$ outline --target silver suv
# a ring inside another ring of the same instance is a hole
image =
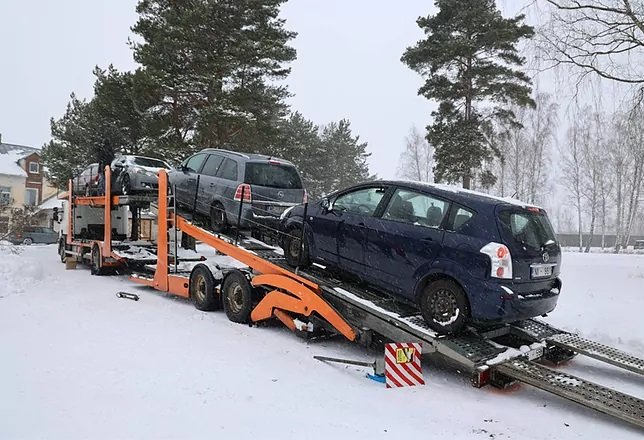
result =
[[[306,193],[299,174],[293,164],[285,160],[262,155],[241,153],[218,149],[205,149],[185,160],[179,168],[169,173],[169,180],[179,206],[209,217],[212,231],[223,232],[230,225],[238,226],[243,229],[253,229],[267,226],[277,228],[281,215],[286,209],[306,201]],[[240,203],[242,208],[240,217]]]

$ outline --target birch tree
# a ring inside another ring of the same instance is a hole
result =
[[[400,156],[397,174],[400,178],[426,182],[433,182],[434,151],[429,143],[414,124],[405,139],[405,149]]]

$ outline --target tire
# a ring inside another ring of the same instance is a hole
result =
[[[61,263],[66,263],[66,259],[67,257],[65,253],[66,249],[66,237],[63,236],[59,241],[58,250],[58,255],[59,253]]]
[[[122,178],[121,181],[121,194],[124,195],[130,195],[131,193],[131,183],[129,175],[126,173],[124,173]]]
[[[458,333],[463,329],[469,318],[470,314],[470,307],[466,296],[463,290],[458,284],[451,280],[445,279],[439,279],[426,286],[419,298],[419,308],[428,326],[440,334],[454,334]]]
[[[250,316],[253,306],[253,290],[251,284],[243,273],[238,270],[233,270],[225,277],[221,291],[221,299],[224,311],[230,321],[238,323],[248,323],[250,320]]]
[[[101,258],[99,246],[94,245],[91,252],[91,260],[90,271],[92,275],[99,276],[103,274],[103,270],[100,263]]]
[[[294,227],[288,230],[286,238],[284,240],[284,244],[283,248],[285,257],[288,264],[292,267],[307,267],[311,265],[308,239],[304,235],[304,243],[302,255],[300,257],[300,250],[302,250],[301,241],[300,237],[302,233],[301,228]]]
[[[189,290],[190,297],[196,309],[203,311],[213,311],[221,308],[221,301],[220,296],[215,290],[217,284],[215,281],[209,268],[202,264],[198,264],[193,270],[190,277]]]
[[[226,214],[224,206],[218,202],[211,207],[210,214],[210,226],[212,231],[216,233],[221,233],[225,232],[228,228],[228,223]]]
[[[33,239],[29,237],[25,238],[24,238],[22,242],[23,245],[27,245],[28,246],[33,244]]]

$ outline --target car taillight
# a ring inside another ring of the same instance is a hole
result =
[[[94,178],[93,180],[96,182],[98,182],[99,178],[99,177],[98,173]]]
[[[308,201],[308,195],[306,189],[304,189],[303,197],[302,202],[302,204],[306,204]]]
[[[489,243],[480,250],[481,253],[488,255],[491,261],[491,277],[502,279],[512,279],[513,275],[511,255],[509,249],[505,245],[493,242]]]
[[[252,201],[251,192],[251,187],[249,184],[243,183],[245,184],[240,184],[237,188],[234,196],[234,200],[237,201],[242,201],[242,192],[243,194],[243,202],[250,202]]]

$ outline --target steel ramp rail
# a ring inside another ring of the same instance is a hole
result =
[[[644,400],[613,390],[568,374],[552,370],[544,366],[530,361],[519,359],[515,359],[494,367],[495,372],[551,393],[635,425],[644,429]]]
[[[556,346],[567,349],[610,364],[614,366],[628,370],[638,374],[644,375],[644,359],[638,358],[628,353],[581,337],[574,334],[565,333],[561,333],[547,338],[546,341]]]
[[[644,375],[644,360],[628,353],[611,347],[558,329],[537,319],[530,319],[511,324],[511,328],[512,332],[521,336],[537,341],[544,340],[551,345],[578,353],[612,365],[616,367],[625,369],[638,374]]]

